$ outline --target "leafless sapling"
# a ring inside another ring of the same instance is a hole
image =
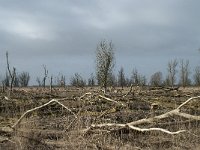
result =
[[[187,60],[184,62],[183,58],[180,62],[180,85],[184,87],[185,87],[191,84],[191,80],[189,78],[190,71],[189,70],[189,60]]]
[[[146,77],[143,75],[138,73],[137,69],[133,69],[131,77],[131,83],[136,86],[142,86],[146,85],[146,81],[147,81]]]
[[[50,93],[52,93],[53,83],[53,76],[51,74],[50,81]]]
[[[178,63],[176,59],[169,61],[168,64],[168,69],[167,67],[168,72],[167,81],[168,81],[170,86],[173,87],[174,87],[174,85],[176,81],[176,75],[177,71],[176,66],[177,68]]]
[[[104,92],[106,92],[109,79],[109,75],[112,75],[112,73],[114,65],[114,48],[112,42],[110,42],[108,43],[105,39],[98,44],[96,52],[96,73],[98,84],[99,85],[103,88],[104,88]]]
[[[125,74],[124,71],[123,67],[121,67],[118,73],[118,86],[121,86],[122,90],[126,84]]]

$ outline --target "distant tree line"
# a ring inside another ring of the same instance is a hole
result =
[[[122,88],[133,85],[136,86],[144,86],[146,85],[159,87],[160,86],[171,86],[169,87],[178,86],[186,87],[189,86],[200,86],[200,66],[198,66],[194,69],[193,74],[190,65],[189,60],[183,60],[178,61],[177,59],[171,60],[168,62],[166,70],[167,70],[167,74],[165,77],[161,71],[157,71],[151,75],[148,81],[146,76],[138,72],[137,68],[133,68],[130,78],[126,75],[123,67],[121,67],[116,75],[114,74],[113,69],[115,65],[115,59],[114,46],[112,42],[108,42],[104,40],[97,45],[96,52],[96,72],[91,74],[87,80],[83,78],[80,73],[75,73],[70,79],[70,85],[75,87],[94,86],[99,86],[103,88],[106,93],[107,86],[117,86]],[[30,78],[30,74],[25,71],[21,72],[17,72],[17,69],[14,67],[10,67],[8,51],[6,53],[7,71],[3,77],[1,77],[1,85],[8,87],[12,90],[12,87],[25,87],[29,85]],[[43,77],[37,77],[36,79],[37,85],[45,88],[47,80],[52,86],[53,84],[57,86],[64,87],[66,86],[66,77],[61,74],[54,78],[55,80],[53,83],[53,76],[48,76],[49,73],[46,66],[44,64],[43,67],[44,73]]]

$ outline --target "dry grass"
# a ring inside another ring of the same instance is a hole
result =
[[[158,127],[170,130],[170,131],[187,130],[187,132],[176,135],[170,135],[160,132],[155,131],[151,132],[141,132],[130,130],[126,128],[108,127],[101,129],[94,129],[88,132],[83,131],[92,125],[90,124],[113,123],[125,123],[130,122],[144,118],[148,118],[152,116],[151,108],[151,104],[154,103],[158,104],[158,108],[155,110],[154,115],[159,115],[169,111],[175,108],[190,97],[199,95],[200,89],[196,88],[191,88],[181,89],[178,91],[165,91],[161,89],[153,90],[149,90],[146,88],[133,87],[134,94],[132,93],[125,97],[123,97],[129,90],[129,88],[124,89],[121,93],[112,92],[105,96],[119,103],[108,101],[98,96],[98,89],[94,88],[76,89],[78,88],[55,89],[51,95],[48,89],[44,90],[39,88],[15,89],[8,100],[5,99],[6,93],[1,93],[0,98],[0,127],[12,126],[16,121],[25,111],[43,104],[54,98],[66,98],[65,100],[59,101],[74,112],[79,118],[76,118],[68,111],[57,104],[53,103],[29,114],[24,117],[13,134],[7,135],[1,131],[0,136],[8,138],[8,140],[0,142],[0,149],[17,149],[21,150],[34,149],[73,149],[71,150],[83,149],[94,150],[107,149],[111,150],[118,149],[122,150],[133,149],[198,149],[200,146],[200,121],[189,120],[179,117],[172,117],[165,119],[153,124],[145,124],[141,126],[147,128],[154,127]],[[197,100],[190,103],[182,109],[182,111],[194,115],[200,115],[200,104]],[[93,93],[80,98],[85,93],[89,92]]]

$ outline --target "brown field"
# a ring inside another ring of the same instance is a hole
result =
[[[139,131],[131,129],[126,126],[121,127],[116,124],[124,124],[146,118],[151,118],[165,113],[177,108],[182,103],[191,97],[200,96],[200,88],[193,87],[176,90],[155,88],[151,89],[147,87],[133,87],[133,90],[126,96],[130,88],[125,88],[124,90],[114,89],[111,90],[105,95],[96,88],[77,88],[73,87],[59,88],[54,88],[51,94],[49,89],[35,88],[29,88],[24,88],[14,89],[12,93],[8,97],[8,92],[0,92],[0,149],[5,150],[33,150],[44,150],[63,149],[80,150],[84,149],[93,150],[117,150],[162,149],[174,149],[178,150],[191,149],[195,150],[200,149],[200,120],[188,119],[178,116],[170,116],[166,118],[147,123],[137,125],[137,127],[149,129],[152,128],[160,128],[169,130],[171,132],[175,132],[181,130],[187,131],[172,135],[161,131]],[[200,107],[199,98],[192,101],[182,107],[181,112],[197,116],[200,116]],[[13,126],[23,113],[33,108],[43,105],[53,99],[58,99],[58,101],[70,110],[67,110],[58,103],[53,102],[46,106],[26,114],[22,120],[16,125],[12,131],[5,130],[5,126],[9,129]],[[100,124],[107,124],[107,126],[96,126]]]

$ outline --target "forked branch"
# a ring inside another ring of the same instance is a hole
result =
[[[124,106],[124,104],[117,101],[111,99],[107,97],[100,95],[99,96],[99,97],[111,102],[113,102],[120,105]]]
[[[158,131],[173,135],[176,134],[177,134],[187,131],[185,130],[181,130],[173,132],[167,130],[162,128],[140,128],[135,126],[137,125],[141,125],[141,124],[157,122],[159,120],[170,117],[171,116],[177,115],[178,116],[193,120],[200,120],[200,116],[196,116],[180,112],[180,108],[187,104],[191,101],[195,99],[196,99],[200,98],[200,96],[196,96],[198,97],[192,97],[187,100],[180,105],[175,109],[173,110],[168,112],[161,115],[156,116],[152,118],[142,119],[128,123],[124,124],[111,123],[99,124],[92,124],[91,127],[85,130],[86,132],[92,129],[93,128],[113,127],[121,127],[126,128],[127,126],[130,130],[131,129],[142,132],[153,131]]]
[[[44,107],[54,102],[58,103],[60,105],[66,109],[73,114],[76,119],[77,117],[78,116],[74,113],[67,107],[63,104],[59,102],[59,100],[63,100],[67,98],[62,98],[64,99],[53,99],[46,103],[42,105],[29,110],[24,113],[17,121],[18,122],[14,122],[16,123],[11,127],[14,128],[21,122],[21,121],[26,115],[32,112]]]

